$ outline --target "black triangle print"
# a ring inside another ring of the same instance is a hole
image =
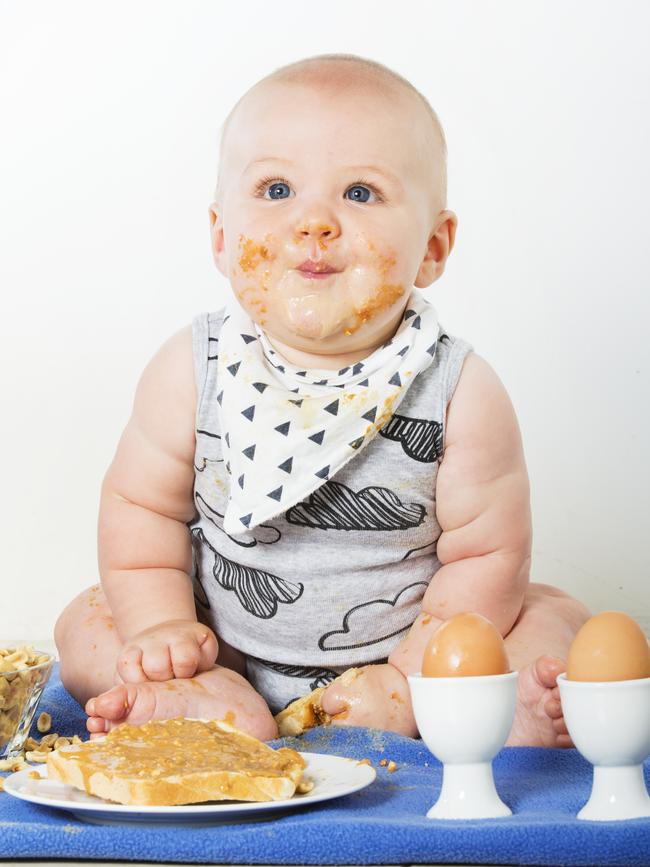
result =
[[[303,402],[303,398],[299,398],[301,399],[289,399],[289,402],[299,407],[301,406]]]
[[[337,398],[336,400],[324,408],[324,410],[336,416],[338,413],[339,404],[339,400]]]
[[[290,421],[281,424],[275,427],[274,429],[284,436],[287,436],[290,425]]]
[[[292,470],[292,463],[293,457],[290,457],[277,467],[290,474]]]
[[[347,372],[350,369],[349,366],[338,371],[338,375],[340,376]]]
[[[368,378],[367,378],[357,384],[360,386],[369,387],[369,382]]]
[[[241,489],[243,489],[244,485],[244,474],[243,474],[239,477],[238,482],[238,483]]]
[[[362,362],[358,362],[353,366],[352,371],[353,375],[355,375],[361,372],[364,366]]]
[[[266,383],[259,382],[255,382],[254,381],[253,386],[258,392],[263,393],[268,386],[268,384]]]
[[[436,347],[437,340],[426,350],[429,355],[434,356]]]
[[[249,526],[252,516],[252,513],[249,513],[249,514],[242,517],[241,516],[239,520],[247,527]]]
[[[305,370],[304,371],[300,371],[295,374],[303,377],[306,377],[307,375],[307,371]]]
[[[329,465],[326,466],[319,471],[314,474],[320,478],[327,479],[329,471]]]
[[[418,315],[413,321],[411,327],[415,328],[419,330],[420,329],[421,321],[421,317]]]
[[[255,411],[255,405],[251,405],[246,409],[241,412],[241,414],[247,418],[248,420],[253,421],[253,419]]]
[[[267,494],[268,497],[276,500],[279,502],[281,498],[282,492],[282,486],[279,487],[273,491]]]
[[[409,347],[407,346],[405,347],[396,354],[399,356],[404,356],[408,351]]]
[[[407,320],[411,317],[416,315],[416,311],[411,309],[407,309],[404,315],[403,320]]]
[[[366,413],[362,415],[362,419],[363,418],[371,422],[374,422],[376,417],[377,407],[375,407]]]
[[[241,362],[237,362],[236,364],[231,365],[227,367],[228,371],[235,377],[240,366]]]
[[[318,433],[313,435],[310,435],[308,438],[313,441],[319,445],[321,445],[323,441],[325,430],[323,430]]]
[[[388,384],[395,385],[401,387],[402,383],[398,372],[396,372],[391,379],[390,379]]]
[[[283,373],[285,372],[285,368],[281,365],[277,365],[276,368],[278,370]]]
[[[217,396],[217,402],[220,404],[218,405],[222,405],[223,389]]]
[[[296,389],[290,389],[290,392],[293,393],[298,393],[299,391],[299,387],[294,388]]]
[[[349,443],[349,444],[352,448],[356,450],[357,449],[361,446],[364,440],[364,437],[362,436]]]
[[[247,344],[252,342],[258,339],[254,336],[242,333],[241,336],[242,338]]]
[[[257,445],[253,444],[242,451],[242,453],[252,461],[254,457],[256,446]]]
[[[312,384],[316,385],[326,385],[328,384],[328,380],[326,379],[322,379],[324,380],[317,381]]]

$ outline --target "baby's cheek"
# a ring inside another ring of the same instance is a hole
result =
[[[406,292],[405,285],[390,274],[392,265],[388,264],[386,259],[380,257],[376,264],[355,266],[350,270],[348,282],[348,297],[354,312],[353,320],[346,330],[346,334],[354,333],[365,324],[379,318],[385,318],[391,314],[394,307]]]

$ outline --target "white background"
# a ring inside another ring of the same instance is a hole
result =
[[[503,378],[520,419],[532,485],[534,528],[533,578],[566,587],[595,610],[617,607],[650,624],[647,545],[650,534],[649,421],[649,154],[650,7],[644,2],[449,2],[334,0],[318,5],[295,2],[24,2],[0,4],[0,366],[2,409],[0,432],[2,579],[0,638],[50,637],[56,615],[79,590],[97,580],[95,539],[99,486],[130,410],[134,388],[143,366],[163,341],[197,313],[222,306],[229,286],[213,267],[209,249],[207,208],[215,180],[218,132],[225,116],[245,89],[279,65],[320,52],[352,52],[383,62],[410,79],[431,101],[446,128],[449,148],[449,204],[460,216],[457,243],[445,276],[428,291],[447,330],[467,338]]]

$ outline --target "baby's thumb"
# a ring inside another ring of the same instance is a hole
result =
[[[216,638],[212,632],[206,630],[203,634],[199,635],[199,669],[203,671],[211,669],[214,665],[217,659],[218,653],[218,643]]]

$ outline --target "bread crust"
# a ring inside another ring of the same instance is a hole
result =
[[[306,763],[300,754],[288,748],[273,749],[257,739],[222,721],[176,720],[154,721],[138,726],[123,724],[110,731],[105,738],[55,750],[47,758],[48,776],[104,799],[127,805],[166,806],[221,800],[270,801],[291,798],[297,791],[307,791],[311,786],[302,778]]]
[[[309,729],[321,725],[329,725],[334,719],[344,718],[347,714],[347,710],[333,715],[328,714],[322,707],[321,701],[324,691],[337,682],[344,686],[349,686],[359,675],[360,669],[351,667],[326,687],[319,687],[310,693],[295,700],[275,716],[280,736],[299,736]]]

